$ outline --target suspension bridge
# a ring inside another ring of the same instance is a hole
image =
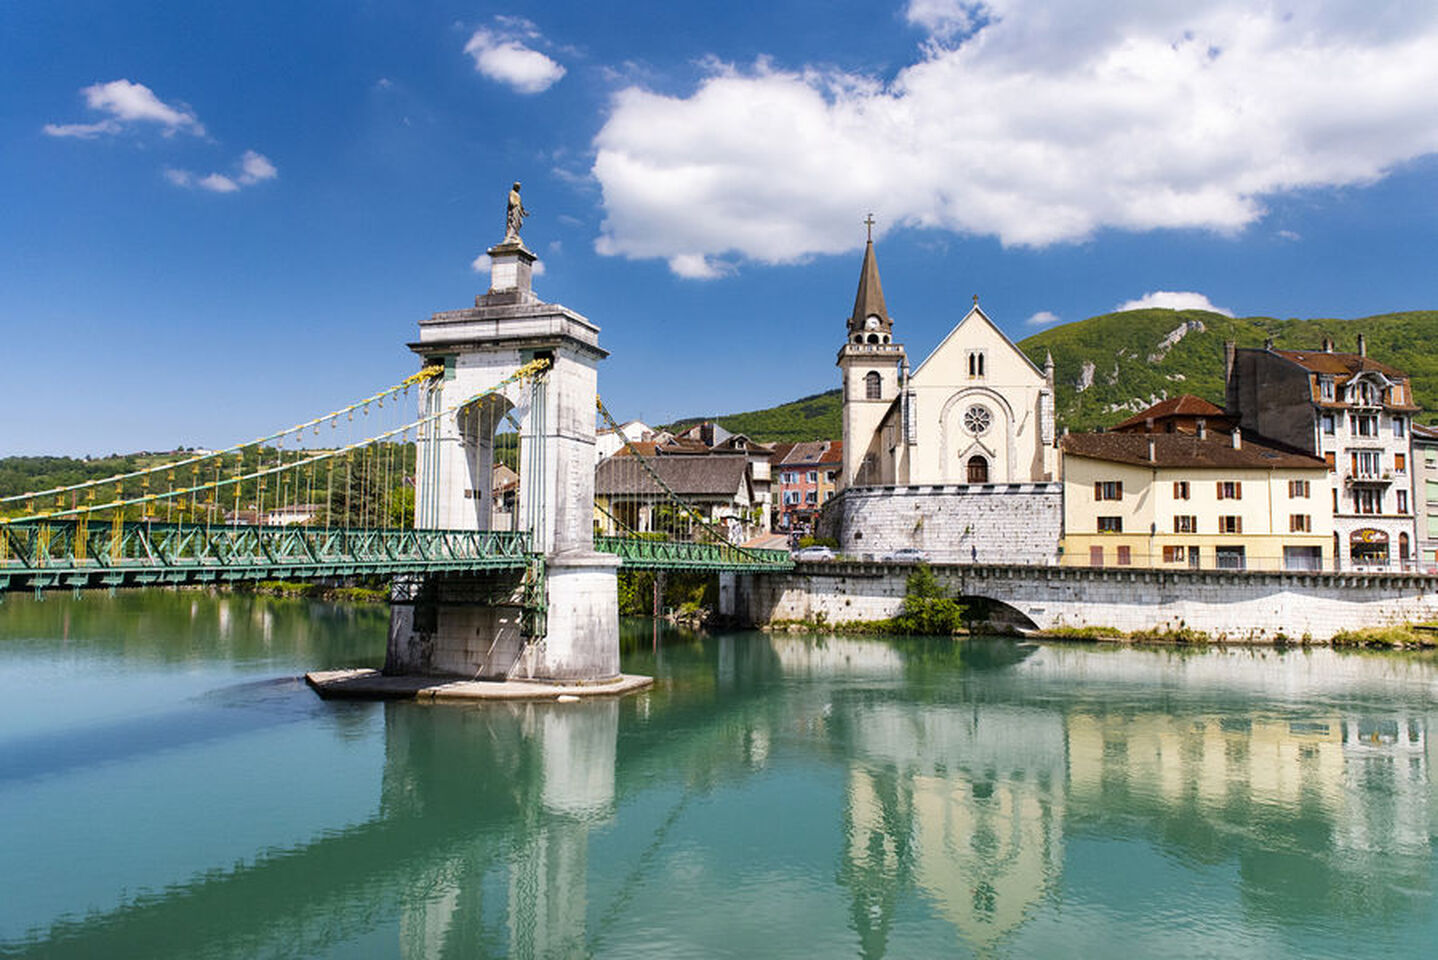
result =
[[[606,498],[595,498],[596,436],[601,424],[620,430],[597,392],[598,328],[579,313],[537,298],[529,285],[534,257],[515,236],[490,249],[491,285],[471,309],[443,312],[420,321],[419,371],[392,386],[328,413],[220,450],[186,452],[115,476],[0,497],[0,592],[229,584],[251,581],[383,578],[391,583],[392,623],[387,672],[590,681],[618,675],[616,568],[750,573],[791,569],[788,551],[750,549],[739,543],[737,518],[678,494],[649,457],[625,437]]]

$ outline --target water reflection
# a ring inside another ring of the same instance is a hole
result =
[[[272,846],[98,913],[77,909],[0,948],[17,956],[399,955],[405,957],[667,955],[1075,955],[1128,945],[1141,954],[1173,935],[1208,953],[1238,942],[1264,955],[1419,953],[1435,933],[1435,802],[1430,734],[1438,672],[1429,659],[1338,655],[1330,651],[1137,651],[1008,643],[674,634],[656,647],[647,623],[628,640],[625,667],[659,675],[653,691],[621,701],[467,707],[304,705],[377,759],[374,808],[302,842]],[[238,651],[285,644],[295,621],[285,611],[186,603],[175,608]],[[180,655],[175,641],[156,639],[166,658]],[[116,830],[140,811],[116,810]],[[255,806],[277,801],[257,788]]]

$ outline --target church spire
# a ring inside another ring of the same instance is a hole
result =
[[[892,322],[887,312],[874,250],[872,235],[873,218],[871,213],[865,221],[869,231],[853,312],[848,324],[850,334],[876,332],[887,334],[891,332]]]

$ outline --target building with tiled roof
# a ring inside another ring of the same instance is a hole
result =
[[[1241,348],[1226,344],[1227,410],[1246,431],[1258,433],[1326,460],[1333,475],[1334,553],[1341,569],[1405,569],[1416,563],[1412,433],[1412,417],[1419,412],[1407,374],[1367,356],[1365,339],[1359,335],[1355,353],[1338,352],[1330,338],[1313,351]]]
[[[1145,410],[1110,428],[1112,432],[1158,433],[1196,433],[1201,422],[1209,432],[1228,432],[1231,424],[1223,409],[1208,401],[1191,394],[1183,394],[1156,403]]]
[[[1320,570],[1331,566],[1332,523],[1329,474],[1326,461],[1284,444],[1245,434],[1240,427],[1227,434],[1211,432],[1202,424],[1193,432],[1117,432],[1072,434],[1061,439],[1064,479],[1064,529],[1060,562],[1075,566],[1124,566],[1184,569]]]
[[[699,456],[662,454],[654,457],[614,456],[598,463],[595,475],[596,524],[599,533],[609,535],[629,531],[641,533],[663,533],[685,538],[693,531],[689,516],[674,505],[670,491],[694,508],[705,520],[725,527],[734,543],[767,531],[767,505],[757,496],[748,458],[741,454]]]
[[[812,532],[818,512],[834,495],[843,461],[843,442],[825,440],[789,444],[782,457],[774,460],[772,468],[776,494],[775,526],[779,531]]]

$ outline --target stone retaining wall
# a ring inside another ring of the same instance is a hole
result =
[[[934,564],[933,571],[951,595],[987,598],[1010,605],[1040,629],[1105,626],[1125,631],[1191,629],[1234,642],[1269,642],[1279,636],[1325,642],[1338,631],[1438,619],[1438,577],[1408,574],[1275,573],[1091,569],[1012,565]],[[911,565],[855,562],[799,565],[792,573],[740,577],[735,600],[739,614],[758,624],[781,620],[875,621],[898,614]]]
[[[1001,556],[1008,562],[1027,564],[1055,564],[1062,527],[1062,484],[1056,483],[886,486],[847,488],[826,505],[819,521],[818,535],[838,540],[841,553],[870,560],[902,547],[918,548],[935,562],[987,561]]]

